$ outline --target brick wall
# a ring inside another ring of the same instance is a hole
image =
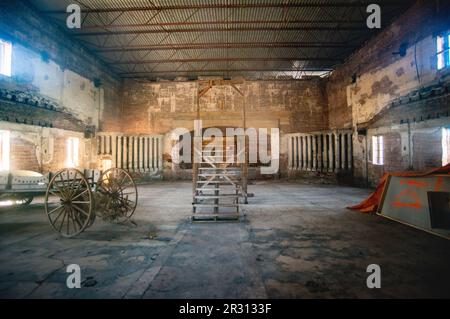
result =
[[[353,142],[354,156],[354,172],[355,180],[374,185],[384,171],[420,170],[431,165],[440,166],[442,148],[434,135],[425,134],[424,139],[408,137],[407,122],[416,127],[439,130],[442,126],[449,122],[448,115],[450,108],[448,93],[443,94],[438,100],[425,97],[404,107],[391,109],[392,103],[401,99],[406,99],[417,90],[433,86],[448,86],[450,75],[449,70],[437,71],[436,62],[436,35],[448,29],[447,14],[450,9],[450,2],[418,1],[415,5],[369,41],[349,58],[348,61],[334,71],[327,84],[330,128],[346,128],[353,127],[354,131],[365,129],[381,132],[386,138],[385,167],[375,167],[365,161],[372,158],[370,153],[371,135],[355,135]],[[406,48],[404,56],[398,54],[402,45]],[[417,159],[412,164],[410,158],[413,153]],[[428,146],[436,147],[436,151],[427,151]]]
[[[442,164],[442,138],[441,129],[437,129],[433,132],[419,133],[415,133],[412,138],[413,144],[413,154],[412,159],[414,167],[420,170],[425,170],[441,166]]]
[[[46,17],[42,15],[26,1],[17,0],[5,2],[0,11],[0,38],[7,40],[12,42],[12,77],[0,75],[0,129],[10,131],[18,145],[11,143],[11,168],[16,169],[29,169],[39,171],[57,170],[65,166],[65,144],[68,137],[75,136],[81,138],[80,155],[84,148],[83,133],[88,125],[95,126],[97,130],[117,131],[119,127],[118,123],[121,119],[121,80],[97,58],[86,50]],[[90,167],[95,160],[83,153],[81,161],[83,167]],[[35,100],[51,102],[51,109],[34,104]],[[52,142],[52,148],[46,150],[52,154],[45,154],[43,146],[49,138]],[[101,86],[94,85],[94,80],[100,80]],[[19,100],[19,96],[27,96],[26,101]],[[48,135],[42,138],[41,134]],[[29,98],[33,99],[32,104]]]
[[[448,125],[449,99],[448,94],[436,99],[424,99],[400,108],[391,108],[393,101],[423,87],[449,81],[450,71],[436,72],[435,35],[444,29],[443,20],[448,4],[442,1],[438,8],[435,1],[419,1],[416,5],[350,57],[346,63],[336,69],[330,78],[298,81],[249,81],[237,86],[244,94],[244,98],[229,86],[215,87],[199,100],[204,127],[242,127],[242,111],[245,104],[247,116],[247,127],[266,128],[279,127],[281,135],[335,129],[353,128],[354,174],[357,180],[376,182],[383,172],[410,169],[420,169],[440,164],[442,149],[436,132],[444,125]],[[54,152],[51,162],[39,164],[41,170],[58,169],[65,165],[65,140],[69,136],[83,132],[87,124],[94,125],[102,131],[142,134],[164,134],[166,139],[174,128],[182,127],[192,130],[196,115],[198,82],[139,82],[132,80],[121,81],[97,59],[44,18],[24,1],[12,1],[0,14],[0,33],[13,41],[13,57],[15,74],[10,78],[0,76],[0,89],[21,90],[50,99],[58,105],[58,112],[34,108],[24,104],[0,101],[0,129],[10,127],[10,123],[24,123],[25,131],[34,136],[34,129],[27,129],[30,124],[40,131],[39,122],[51,123],[54,133]],[[377,167],[370,164],[370,139],[373,134],[384,134],[386,143],[385,166]],[[18,168],[29,167],[20,161],[31,156],[41,142],[25,139],[21,148],[14,149]],[[281,168],[285,170],[287,146],[281,143]],[[48,156],[38,149],[36,161],[31,158],[29,166],[35,168],[39,158]],[[83,154],[83,165],[89,166],[96,161],[89,156]],[[403,44],[406,48],[405,56],[395,55]],[[170,156],[169,143],[165,142],[164,157]],[[96,77],[103,81],[99,89],[92,83]],[[367,135],[355,133],[362,128],[369,130]],[[49,61],[42,60],[42,51],[49,55]],[[429,145],[438,151],[426,151]]]
[[[13,137],[10,141],[10,170],[30,170],[40,172],[41,168],[37,159],[37,148],[35,144],[18,137]]]
[[[279,128],[281,135],[294,132],[307,132],[324,130],[328,128],[327,101],[324,81],[319,79],[300,81],[249,81],[237,86],[240,91],[244,93],[244,98],[230,86],[220,86],[214,87],[200,99],[201,118],[203,122],[203,127],[243,127],[243,110],[244,104],[246,109],[246,127],[261,128]],[[166,134],[166,138],[170,138],[169,133],[176,128],[185,128],[192,132],[196,115],[198,82],[174,82],[144,83],[131,80],[126,80],[124,84],[123,97],[123,116],[121,131],[128,133],[153,134]],[[285,155],[288,147],[281,145],[281,170],[285,171],[287,167],[287,161]],[[165,159],[170,161],[170,149],[171,143],[166,142],[164,152]]]
[[[309,132],[328,128],[328,123],[326,95],[324,91],[324,82],[320,80],[309,81],[249,81],[237,87],[244,93],[245,97],[240,96],[231,86],[214,87],[200,99],[201,118],[204,120],[205,126],[242,127],[242,112],[244,103],[246,108],[248,127],[278,127],[278,121],[281,130],[285,133],[294,132]],[[123,112],[122,131],[133,133],[153,133],[164,134],[177,127],[193,128],[193,121],[196,116],[198,83],[194,82],[179,82],[143,83],[130,80],[126,80],[124,84],[123,97]]]

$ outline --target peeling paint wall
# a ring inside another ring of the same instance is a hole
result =
[[[408,131],[407,125],[400,125],[407,122],[426,121],[438,117],[445,117],[435,123],[435,131],[449,123],[448,113],[450,106],[448,98],[441,99],[438,106],[425,100],[415,103],[411,109],[407,107],[388,111],[393,101],[407,96],[416,90],[437,84],[449,83],[450,74],[448,70],[437,71],[436,44],[436,35],[448,29],[449,25],[444,23],[449,7],[448,2],[418,1],[413,7],[359,50],[344,64],[334,71],[327,85],[329,109],[329,121],[331,129],[344,128],[352,128],[356,131],[361,128],[369,128],[369,135],[354,134],[353,146],[354,152],[354,175],[356,180],[362,184],[375,185],[385,171],[419,170],[432,166],[440,166],[441,147],[437,143],[437,135],[426,135],[430,138],[413,138],[414,132],[409,128],[410,139],[404,138]],[[376,130],[384,132],[385,140],[385,165],[380,167],[371,164],[371,136],[370,129],[374,126],[374,121],[378,122]],[[417,159],[421,152],[427,152],[433,160],[415,161],[409,160],[414,148]],[[389,117],[392,121],[380,124],[379,118]],[[399,53],[402,47],[406,49],[403,55]],[[430,147],[436,148],[440,151],[429,151]],[[394,133],[398,124],[400,132]],[[411,114],[413,108],[415,115]]]
[[[355,84],[347,86],[347,104],[352,106],[352,113],[353,125],[357,125],[368,121],[385,108],[394,99],[406,95],[410,92],[434,81],[440,77],[437,71],[435,53],[436,41],[436,37],[429,36],[413,45],[408,48],[406,56],[394,61],[387,66],[379,69],[374,69],[359,76]]]
[[[346,63],[336,69],[329,79],[315,79],[300,81],[249,81],[237,86],[244,94],[244,98],[230,86],[213,87],[199,102],[204,127],[243,127],[243,106],[246,105],[247,127],[264,128],[279,128],[281,136],[281,169],[284,174],[287,168],[287,149],[286,134],[315,132],[333,129],[353,129],[354,176],[357,183],[374,185],[384,172],[410,169],[419,170],[438,165],[442,156],[440,127],[450,125],[448,115],[450,104],[448,94],[435,99],[425,99],[399,107],[392,107],[394,100],[407,96],[416,90],[437,84],[444,85],[450,81],[450,70],[436,71],[436,34],[449,28],[442,22],[449,5],[445,2],[419,1],[416,5],[350,57]],[[95,126],[98,131],[132,134],[164,134],[164,167],[175,177],[185,176],[187,171],[175,170],[170,161],[170,134],[176,128],[185,128],[191,131],[196,117],[198,82],[139,82],[135,80],[120,80],[98,60],[22,1],[11,1],[0,13],[0,36],[13,42],[12,77],[0,76],[0,89],[24,92],[53,101],[57,108],[44,109],[13,100],[0,100],[0,129],[11,129],[15,140],[12,156],[17,167],[45,171],[63,167],[65,159],[65,142],[69,136],[82,136],[87,126]],[[381,133],[385,138],[385,166],[375,166],[371,161],[371,137]],[[83,166],[88,167],[95,165],[95,140],[83,140]],[[93,81],[101,83],[97,88]],[[24,159],[30,159],[26,165]]]
[[[12,60],[12,77],[8,77],[0,75],[0,87],[10,90],[28,92],[47,98],[55,102],[59,110],[69,113],[87,125],[92,125],[99,126],[99,115],[101,110],[104,109],[103,88],[96,88],[92,81],[68,69],[63,69],[52,60],[44,62],[39,54],[18,44],[13,43]]]
[[[244,98],[230,86],[222,86],[214,87],[200,99],[201,116],[206,126],[242,126],[242,112],[245,103],[247,115],[247,126],[262,127],[272,127],[280,122],[280,128],[286,132],[305,132],[323,129],[327,129],[326,102],[326,96],[324,92],[324,86],[321,80],[305,81],[250,81],[237,86],[244,94]],[[124,84],[123,97],[123,114],[125,120],[121,129],[126,132],[137,133],[165,133],[177,127],[193,128],[193,121],[196,117],[198,82],[178,82],[144,83],[131,80],[126,80]]]
[[[244,94],[244,98],[232,86],[217,86],[208,91],[200,100],[201,119],[203,120],[203,127],[243,127],[243,110],[244,104],[246,109],[246,127],[263,128],[279,128],[281,135],[294,132],[307,132],[325,130],[328,126],[326,93],[324,81],[319,79],[304,81],[248,81],[236,87]],[[185,128],[192,131],[196,115],[198,82],[173,82],[145,83],[129,80],[124,82],[123,97],[123,124],[120,130],[124,132],[136,134],[165,134],[165,140],[170,138],[171,131],[177,128]],[[286,170],[286,147],[281,147],[281,155],[282,171]],[[170,158],[170,144],[166,141],[164,151],[166,160]]]
[[[41,171],[56,170],[66,166],[66,143],[68,137],[80,137],[80,167],[86,168],[92,166],[96,159],[91,159],[91,153],[96,154],[89,139],[84,139],[84,132],[88,126],[95,126],[97,131],[116,129],[120,120],[121,80],[117,77],[96,58],[71,39],[58,27],[52,24],[27,3],[20,1],[11,1],[5,4],[5,10],[0,10],[0,38],[12,42],[12,77],[0,75],[0,111],[0,130],[11,130],[11,161],[13,169],[27,169]],[[35,100],[44,100],[52,103],[50,107],[35,104]]]
[[[20,124],[0,122],[0,129],[10,131],[11,146],[10,153],[10,170],[30,170],[40,172],[56,171],[66,166],[67,140],[69,137],[78,138],[80,143],[79,156],[79,164],[78,168],[82,169],[87,168],[94,168],[96,164],[95,152],[93,152],[91,139],[85,139],[82,133],[52,128],[46,128]]]

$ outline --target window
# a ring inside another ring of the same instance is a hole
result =
[[[7,76],[11,76],[11,64],[12,46],[11,42],[5,41],[1,39],[0,40],[0,74]]]
[[[440,70],[442,69],[450,66],[450,31],[449,31],[437,37],[437,69]]]
[[[373,136],[372,139],[372,163],[375,165],[384,165],[384,151],[383,136]]]
[[[66,166],[69,167],[77,167],[79,164],[79,140],[80,139],[71,137],[67,139],[67,149]]]
[[[442,131],[442,151],[443,149],[442,156],[442,165],[444,166],[450,163],[450,129],[448,128],[443,128]]]
[[[10,132],[8,131],[0,131],[0,171],[3,170],[9,170],[10,168]]]

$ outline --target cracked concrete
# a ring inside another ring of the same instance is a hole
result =
[[[299,298],[365,298],[450,297],[450,257],[448,253],[450,242],[431,235],[373,215],[366,215],[346,210],[344,206],[357,203],[368,194],[368,190],[328,185],[306,185],[296,182],[259,182],[249,188],[255,195],[244,208],[245,215],[239,222],[225,223],[190,223],[191,184],[187,182],[156,182],[139,188],[140,200],[134,219],[138,226],[110,224],[97,219],[93,226],[76,238],[70,239],[61,238],[51,230],[43,211],[42,200],[37,199],[29,208],[0,212],[0,297],[5,298]],[[382,271],[382,289],[369,290],[366,286],[366,267],[373,263],[380,264]],[[82,289],[67,289],[65,267],[73,263],[81,265]]]

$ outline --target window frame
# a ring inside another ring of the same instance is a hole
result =
[[[79,149],[80,145],[80,139],[77,137],[68,137],[66,141],[66,166],[70,168],[74,168],[79,167],[79,161],[80,153]]]
[[[450,146],[449,148],[450,142],[450,128],[448,127],[443,127],[442,130],[442,138],[441,136],[442,144],[442,166],[444,166],[448,164],[450,164],[450,159],[449,161],[450,155]]]
[[[373,136],[372,137],[372,164],[378,166],[384,166],[384,137],[381,135],[375,135]]]
[[[10,170],[10,144],[11,136],[10,131],[4,130],[0,130],[0,145],[1,149],[0,158],[0,171],[6,171]]]
[[[450,68],[450,30],[439,34],[436,38],[436,66],[438,71],[445,70]]]
[[[0,76],[12,77],[12,51],[13,47],[12,42],[5,40],[0,38]]]

